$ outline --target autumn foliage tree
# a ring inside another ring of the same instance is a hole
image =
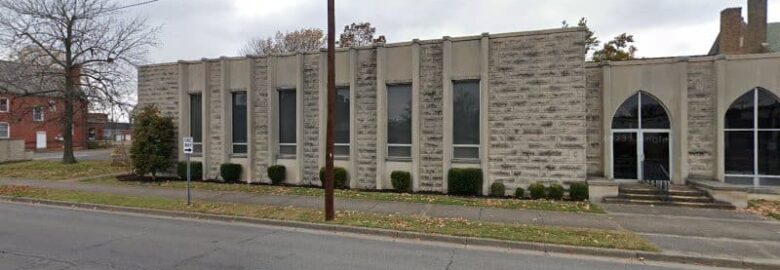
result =
[[[637,48],[633,45],[634,39],[633,35],[622,33],[609,42],[605,43],[602,49],[594,52],[593,61],[597,62],[606,61],[622,61],[634,59]]]
[[[357,23],[353,23],[344,27],[344,30],[338,41],[338,46],[343,48],[350,47],[355,47],[366,46],[379,43],[385,43],[386,39],[384,35],[380,35],[374,39],[376,32],[376,28],[371,26],[371,22],[359,22]]]
[[[325,39],[323,30],[315,28],[304,28],[297,30],[283,33],[279,30],[273,37],[261,38],[256,38],[249,41],[240,51],[241,54],[248,55],[264,55],[276,53],[284,53],[301,52],[316,51],[325,46]]]

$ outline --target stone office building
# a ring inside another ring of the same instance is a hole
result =
[[[593,180],[668,179],[680,185],[697,179],[753,187],[780,187],[780,54],[745,52],[600,63],[586,63],[584,47],[585,30],[578,28],[559,29],[424,40],[337,50],[336,61],[337,100],[336,109],[336,166],[347,168],[351,188],[370,189],[391,189],[390,174],[394,171],[411,171],[414,191],[447,191],[446,173],[450,168],[473,167],[483,169],[484,193],[493,182],[503,182],[510,190],[536,182],[566,182]],[[266,167],[277,164],[286,166],[288,184],[319,184],[318,172],[324,165],[326,98],[326,52],[210,59],[143,66],[139,68],[139,105],[154,104],[177,121],[179,137],[193,136],[198,144],[195,160],[203,161],[205,177],[217,178],[219,164],[227,162],[243,164],[243,178],[249,182],[267,182]],[[731,39],[720,38],[721,45]]]

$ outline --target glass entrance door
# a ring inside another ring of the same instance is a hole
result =
[[[614,160],[613,164],[614,178],[619,179],[638,179],[638,165],[639,163],[638,154],[637,133],[619,133],[615,132],[613,138],[613,154]]]
[[[646,132],[642,134],[643,145],[642,146],[642,180],[670,180],[670,154],[669,133],[661,133]]]

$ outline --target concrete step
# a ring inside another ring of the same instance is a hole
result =
[[[678,202],[690,202],[709,203],[714,201],[710,197],[706,196],[685,196],[675,195],[665,196],[657,194],[630,194],[622,193],[624,194],[619,194],[619,198],[639,200],[644,200],[651,201],[649,200],[660,201],[666,201],[668,200]]]
[[[658,205],[659,206],[673,206],[688,207],[699,208],[722,209],[735,209],[735,207],[729,203],[721,202],[717,201],[704,203],[702,202],[692,202],[670,201],[647,200],[637,199],[629,199],[617,197],[606,197],[603,201],[604,203],[617,204],[647,205],[650,206]]]
[[[709,195],[705,192],[700,190],[690,189],[671,188],[668,193],[673,196],[684,196],[688,197],[705,196]],[[654,188],[649,188],[627,187],[619,187],[619,194],[643,194],[652,195],[659,194],[658,190]]]

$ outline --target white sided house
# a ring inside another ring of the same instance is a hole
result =
[[[415,191],[447,192],[447,173],[450,168],[482,168],[484,194],[493,182],[503,182],[509,191],[535,183],[590,181],[592,199],[617,193],[616,181],[668,180],[675,184],[693,184],[726,192],[726,196],[748,196],[748,191],[759,189],[772,193],[780,181],[780,53],[730,54],[636,60],[620,62],[586,63],[584,45],[585,33],[582,27],[424,40],[336,50],[337,101],[336,106],[336,165],[347,169],[352,189],[391,189],[390,174],[394,171],[410,171]],[[204,162],[204,177],[217,178],[219,165],[227,162],[243,164],[243,179],[248,182],[267,182],[266,167],[278,164],[287,167],[287,184],[319,185],[319,169],[324,166],[326,103],[326,51],[306,53],[212,59],[140,66],[138,100],[140,105],[154,104],[178,121],[179,138],[192,135],[196,141],[196,160]]]

